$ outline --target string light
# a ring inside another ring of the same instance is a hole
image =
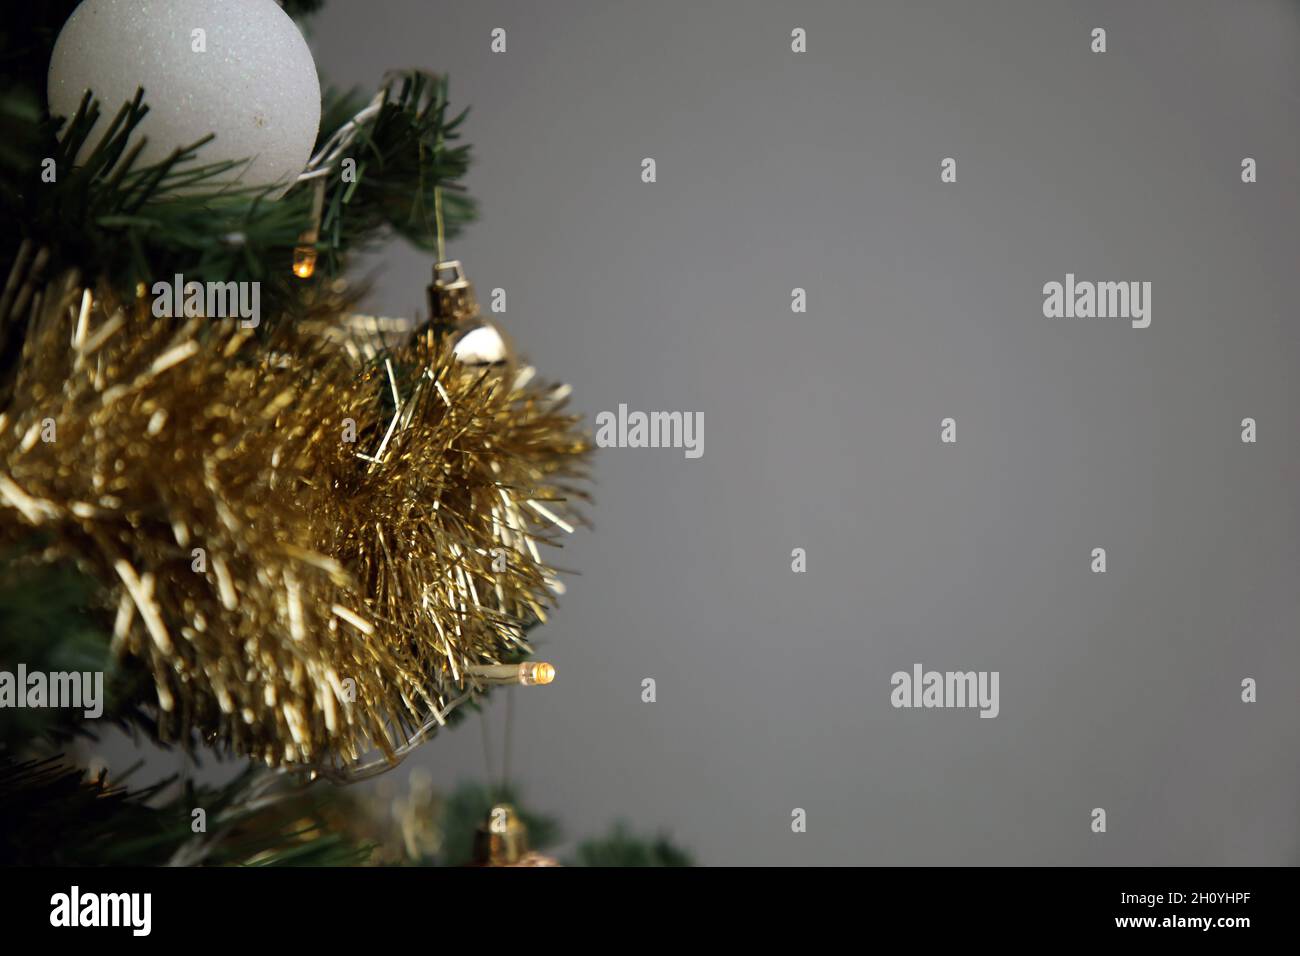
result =
[[[301,245],[295,248],[293,256],[293,274],[299,278],[304,279],[311,278],[314,274],[317,255],[315,248],[310,245]]]
[[[316,245],[319,239],[319,231],[324,202],[325,182],[324,178],[317,178],[312,182],[313,196],[311,226],[299,236],[297,245],[294,250],[292,268],[294,275],[301,279],[311,278],[314,274],[318,255]]]
[[[517,664],[480,665],[468,667],[467,673],[485,683],[499,685],[543,686],[552,683],[556,674],[556,669],[548,662],[534,662],[530,661]]]

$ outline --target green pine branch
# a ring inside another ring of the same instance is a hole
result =
[[[188,782],[178,787],[174,777],[134,791],[108,782],[104,774],[90,778],[58,757],[20,761],[0,748],[0,865],[204,865],[208,866],[355,865],[367,861],[371,849],[332,831],[323,816],[333,792],[310,787],[264,792],[268,771],[250,768],[230,782],[214,788]]]
[[[652,837],[643,837],[635,834],[625,822],[618,822],[606,836],[587,840],[579,844],[571,858],[565,861],[566,865],[588,867],[693,867],[692,855],[673,843],[666,834],[660,833]]]
[[[144,704],[151,694],[152,681],[128,664],[115,660],[110,650],[111,612],[104,604],[101,586],[69,562],[46,563],[40,559],[41,542],[38,536],[24,547],[0,553],[0,668],[13,675],[20,663],[31,673],[103,673],[103,713],[97,720],[84,719],[84,709],[42,708],[6,708],[0,721],[0,748],[13,753],[37,752],[62,747],[75,737],[95,737],[96,729],[110,726],[157,740],[156,722]]]

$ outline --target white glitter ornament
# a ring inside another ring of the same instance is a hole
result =
[[[143,135],[148,139],[136,165],[151,164],[211,133],[216,137],[198,152],[198,163],[250,160],[219,181],[251,186],[282,185],[277,194],[285,191],[308,162],[319,126],[322,99],[312,53],[292,19],[272,0],[85,0],[72,14],[57,38],[50,64],[48,96],[51,114],[72,118],[86,89],[100,101],[101,118],[77,160],[83,162],[116,111],[142,87],[149,111],[132,137],[132,145]]]

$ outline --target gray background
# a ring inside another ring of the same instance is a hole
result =
[[[1295,425],[1300,344],[1294,320],[1300,140],[1300,6],[1293,2],[451,3],[333,0],[308,30],[323,78],[373,89],[390,66],[447,70],[477,156],[470,182],[484,216],[453,249],[480,288],[508,290],[506,326],[544,375],[569,381],[587,418],[618,406],[704,412],[705,454],[697,461],[672,450],[612,449],[598,454],[596,532],[578,534],[557,561],[580,572],[542,641],[560,676],[550,689],[516,692],[515,774],[533,805],[559,815],[574,838],[601,832],[617,817],[669,830],[706,864],[1290,864],[1299,861],[1300,458]],[[1001,671],[1001,715],[891,709],[889,675],[912,666]],[[1040,287],[1070,271],[1083,279],[1152,281],[1153,326],[1140,332],[1119,319],[1045,320]],[[396,244],[381,255],[374,310],[408,315],[421,306],[431,260]],[[485,775],[479,728],[471,725],[434,741],[410,760],[445,786]],[[958,444],[940,445],[939,421],[958,418]],[[1108,28],[1109,53],[1089,52],[1091,27]],[[809,313],[791,314],[791,287],[808,288]],[[1259,183],[1240,183],[1241,157],[1259,160]],[[1091,548],[1108,549],[1109,573],[1089,573]],[[1259,703],[1241,704],[1239,681],[1258,678]],[[489,53],[489,30],[507,28],[508,53]],[[1106,807],[1110,833],[1092,835],[1089,812]],[[1244,416],[1259,420],[1259,444],[1239,441]],[[940,184],[939,161],[957,158],[958,183]],[[791,548],[807,548],[808,574],[790,572]],[[808,53],[790,52],[792,27],[808,29]],[[643,156],[657,158],[659,182],[639,181]],[[791,833],[791,808],[808,810],[808,833]],[[640,702],[642,678],[658,681],[658,703]]]

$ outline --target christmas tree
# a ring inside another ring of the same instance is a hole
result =
[[[476,305],[472,284],[445,248],[476,216],[462,182],[471,160],[446,77],[416,70],[392,75],[374,95],[321,90],[312,57],[293,20],[313,12],[315,0],[179,0],[167,6],[123,0],[54,0],[13,10],[0,40],[0,269],[0,840],[0,862],[29,864],[550,863],[535,852],[557,840],[558,822],[521,809],[507,781],[440,794],[420,778],[403,794],[341,786],[379,774],[476,708],[494,688],[549,684],[555,669],[534,657],[530,635],[563,588],[548,552],[584,520],[588,439],[566,406],[567,388],[544,384]],[[220,757],[244,769],[219,786],[167,779],[132,788],[126,767],[78,767],[78,743],[106,725],[124,729],[146,744]],[[384,241],[408,241],[432,256],[428,315],[391,320],[357,314],[365,289],[347,278],[353,256]],[[664,838],[644,841],[624,828],[579,847],[571,862],[599,865],[682,865],[688,858]]]

